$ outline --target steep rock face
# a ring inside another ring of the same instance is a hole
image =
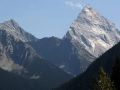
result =
[[[84,62],[80,62],[80,71],[85,71],[86,69],[89,65],[91,63],[97,58],[105,52],[116,44],[120,41],[120,33],[113,23],[112,23],[108,20],[102,16],[91,7],[92,6],[86,5],[88,6],[85,6],[77,18],[72,24],[70,27],[69,31],[67,33],[64,37],[63,40],[68,41],[72,44],[75,49],[76,55],[80,61],[82,61],[86,62],[82,67],[82,64]],[[87,64],[87,61],[88,62],[90,63]]]
[[[85,6],[75,21],[71,25],[69,30],[63,38],[64,39],[59,39],[54,37],[41,39],[31,43],[32,47],[36,50],[38,54],[46,60],[53,63],[53,64],[67,72],[73,75],[77,75],[80,73],[84,72],[89,65],[97,58],[109,49],[120,41],[120,33],[113,23],[112,23],[108,20],[102,16],[91,7],[92,6],[86,5],[88,6]]]
[[[112,48],[106,52],[92,63],[84,73],[80,75],[66,83],[61,86],[57,89],[55,90],[94,90],[94,86],[96,82],[95,82],[98,77],[98,74],[101,68],[105,69],[104,70],[107,74],[109,76],[111,75],[113,68],[114,65],[117,59],[120,58],[120,43],[119,43]]]
[[[86,50],[89,54],[91,54],[93,58],[92,59],[89,55],[88,57],[89,58],[85,60],[87,60],[91,62],[95,60],[95,58],[99,57],[101,55],[106,51],[116,44],[120,41],[120,33],[113,23],[112,23],[108,20],[102,16],[97,12],[90,6],[89,5],[85,7],[77,18],[72,24],[70,27],[70,29],[67,33],[65,37],[66,38],[70,40],[73,45],[77,48],[78,52],[79,55],[83,57],[83,56],[85,56],[80,54]],[[87,57],[86,55],[85,59],[86,57]]]
[[[14,22],[14,25],[12,21],[10,21],[0,24],[1,28],[0,26],[0,68],[2,68],[2,69],[19,75],[24,78],[28,78],[27,79],[32,81],[33,84],[35,81],[36,85],[37,83],[36,90],[48,90],[51,88],[53,88],[70,79],[73,77],[69,75],[60,69],[48,62],[42,59],[36,52],[27,42],[32,41],[36,41],[37,39],[30,34],[25,32]]]
[[[36,38],[32,35],[29,33],[25,31],[23,31],[25,30],[21,28],[17,22],[16,22],[12,19],[3,23],[0,23],[0,30],[2,30],[6,31],[8,35],[10,35],[15,36],[13,37],[17,40],[20,40],[24,42],[33,41],[38,39]]]
[[[26,32],[13,20],[8,20],[10,21],[7,21],[3,23],[0,24],[0,56],[1,54],[0,59],[0,67],[6,70],[11,71],[21,69],[23,69],[23,62],[27,62],[25,61],[30,62],[25,59],[28,59],[28,57],[31,57],[29,53],[29,56],[27,53],[33,52],[32,53],[34,54],[30,54],[34,56],[35,51],[34,50],[30,50],[32,49],[29,45],[25,44],[25,42],[38,40],[35,37],[30,34]],[[27,49],[30,49],[28,52]],[[25,50],[22,52],[20,51]],[[17,57],[19,58],[16,58]]]

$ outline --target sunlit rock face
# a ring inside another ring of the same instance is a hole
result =
[[[29,33],[25,31],[24,30],[24,29],[20,27],[18,23],[12,19],[8,21],[3,22],[5,23],[0,23],[0,31],[2,31],[6,32],[8,36],[12,35],[17,41],[22,40],[20,41],[26,42],[36,40],[38,39],[36,38],[32,35]]]
[[[85,71],[88,66],[97,58],[109,49],[120,41],[120,33],[113,23],[112,23],[108,20],[102,16],[91,7],[92,6],[86,5],[78,16],[76,20],[72,23],[69,29],[69,30],[63,38],[64,39],[59,39],[55,37],[48,38],[44,38],[32,43],[33,48],[37,51],[38,54],[42,56],[46,60],[52,63],[58,67],[62,69],[66,72],[73,75],[77,75]]]
[[[71,66],[73,66],[77,67],[79,65],[79,72],[81,73],[85,71],[88,66],[97,58],[105,52],[116,44],[120,41],[120,33],[114,24],[102,16],[91,7],[92,6],[86,5],[78,16],[77,18],[71,25],[68,32],[66,34],[63,39],[64,43],[66,41],[70,43],[72,47],[73,51],[73,53],[71,50],[71,54],[68,56],[72,55],[71,56],[73,55],[78,58],[77,60],[79,60],[79,64],[77,64],[73,61],[78,62],[74,59],[69,57],[67,63],[69,63],[68,67]],[[76,67],[76,69],[73,67],[71,68],[75,70],[73,71],[78,70]]]
[[[70,40],[72,44],[76,47],[78,51],[78,55],[80,55],[80,58],[83,57],[88,59],[85,59],[91,62],[95,60],[96,59],[93,59],[98,57],[106,51],[116,44],[120,41],[120,33],[113,23],[112,23],[108,20],[102,16],[91,7],[91,6],[88,5],[84,7],[84,8],[77,18],[72,24],[70,27],[70,29],[67,33],[65,37],[66,38]],[[83,55],[82,53],[85,51],[88,51]],[[89,53],[91,57],[92,54],[92,59],[90,56],[89,58]]]

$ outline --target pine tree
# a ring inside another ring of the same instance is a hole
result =
[[[113,67],[112,76],[111,74],[111,79],[114,83],[116,89],[119,90],[120,90],[120,58],[117,58],[114,66]]]
[[[98,78],[95,86],[95,90],[115,90],[113,84],[110,79],[107,75],[102,68],[101,68],[99,72]]]

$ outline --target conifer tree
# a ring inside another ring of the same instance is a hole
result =
[[[110,79],[104,71],[102,67],[99,72],[98,78],[95,86],[95,90],[115,90],[114,87],[114,86]]]

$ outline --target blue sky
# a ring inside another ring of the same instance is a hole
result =
[[[0,22],[3,22],[10,19],[14,19],[16,21],[27,31],[39,38],[46,37],[54,36],[59,37],[63,37],[69,28],[70,25],[76,18],[80,12],[82,8],[83,5],[88,4],[89,4],[100,13],[104,16],[106,17],[116,24],[117,27],[120,27],[120,0],[0,0]]]

